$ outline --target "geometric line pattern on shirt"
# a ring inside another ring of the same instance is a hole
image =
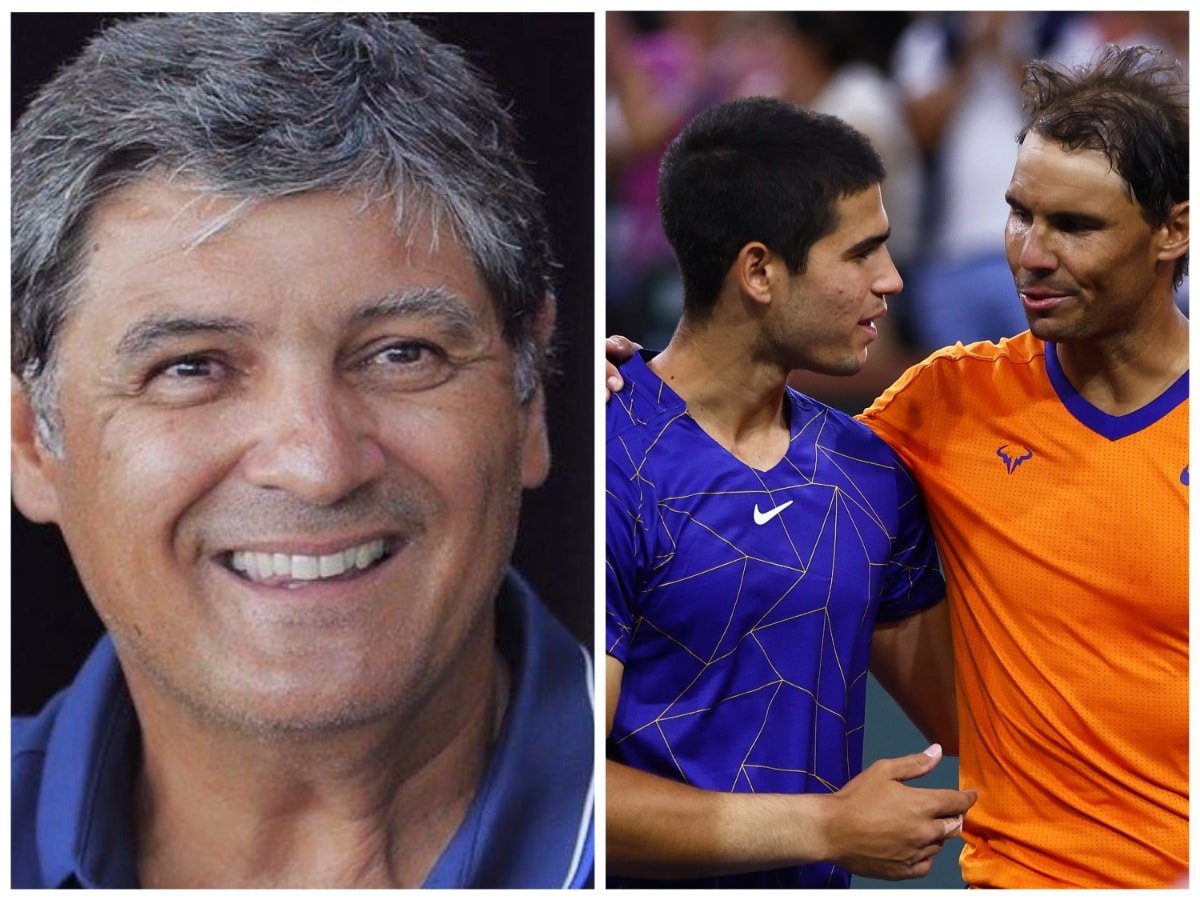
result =
[[[686,527],[692,557],[704,562],[699,568],[685,564],[680,572],[654,586],[656,591],[694,581],[701,590],[709,576],[735,565],[741,568],[724,622],[714,623],[717,639],[706,646],[695,646],[662,623],[638,613],[626,640],[635,641],[641,629],[652,629],[698,662],[696,674],[646,722],[613,739],[619,744],[653,727],[671,759],[676,759],[667,725],[674,721],[703,714],[718,706],[770,691],[753,735],[747,740],[736,780],[727,789],[755,790],[755,776],[762,771],[793,772],[820,779],[818,774],[753,758],[779,697],[787,690],[806,696],[813,707],[846,725],[842,712],[822,702],[824,678],[838,677],[837,693],[844,696],[852,687],[831,632],[829,598],[846,586],[834,583],[840,568],[852,569],[864,595],[861,606],[864,620],[878,571],[863,579],[861,567],[839,567],[837,555],[852,534],[862,548],[867,570],[883,570],[887,564],[871,561],[865,552],[865,529],[885,529],[884,517],[857,486],[851,471],[856,466],[891,468],[874,460],[853,457],[825,447],[821,440],[828,413],[824,409],[796,430],[790,439],[810,441],[816,450],[806,472],[785,456],[778,467],[795,478],[780,481],[778,470],[769,486],[762,473],[747,466],[760,488],[728,491],[699,491],[657,498],[654,510],[660,532],[669,544],[649,562],[653,572],[680,565],[678,539]],[[802,537],[794,535],[784,514],[767,526],[781,528],[790,556],[769,558],[740,543],[747,531],[706,521],[692,512],[700,498],[754,496],[776,505],[776,494],[792,499],[799,490],[828,493],[816,532]],[[816,684],[810,687],[788,676],[785,666],[777,664],[762,636],[770,629],[807,617],[820,617]],[[761,654],[770,677],[699,706],[679,708],[714,669],[745,648],[747,641]],[[730,634],[744,602],[743,589],[750,566],[769,567],[794,576],[777,596],[755,599],[765,608],[734,636]],[[686,412],[665,420],[638,460],[623,437],[617,439],[629,459],[635,490],[657,488],[646,476],[649,461],[669,429],[687,420]],[[817,586],[816,596],[795,604],[808,587],[805,579],[819,553],[832,546],[828,584]],[[837,484],[817,478],[827,465],[840,476]],[[676,763],[679,779],[687,781],[687,773]],[[632,416],[632,398],[622,405]],[[696,548],[699,539],[710,546]],[[861,671],[852,681],[866,677]]]

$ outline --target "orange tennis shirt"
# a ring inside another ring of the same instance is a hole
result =
[[[1188,374],[1144,408],[1125,416],[1111,416],[1093,407],[1072,388],[1058,364],[1053,348],[1026,332],[1009,340],[943,349],[911,369],[861,417],[903,457],[923,491],[947,579],[957,671],[961,784],[980,793],[964,824],[963,875],[973,886],[1149,886],[1179,884],[1188,867]]]

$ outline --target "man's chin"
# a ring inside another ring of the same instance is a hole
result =
[[[817,364],[808,368],[818,374],[839,377],[845,377],[857,375],[865,366],[867,360],[868,350],[864,348],[856,355],[852,355],[839,359],[824,360]]]
[[[220,693],[205,691],[186,699],[186,715],[210,728],[260,740],[300,740],[330,736],[362,728],[403,713],[407,704],[403,696],[384,695],[377,684],[370,690],[325,685],[318,691],[309,685],[299,684],[292,690],[268,694],[250,689],[240,691],[224,689]]]
[[[1062,322],[1058,321],[1052,317],[1027,316],[1029,329],[1033,336],[1044,342],[1051,343],[1058,343],[1064,341],[1070,341],[1072,337],[1071,329]]]
[[[405,684],[421,684],[420,670],[421,660],[409,659],[410,666],[394,666],[390,672],[381,673],[379,664],[371,665],[367,659],[332,659],[327,655],[313,654],[284,665],[276,658],[268,665],[228,661],[221,671],[187,671],[177,667],[168,668],[143,659],[123,666],[140,718],[162,719],[166,725],[187,719],[202,728],[262,739],[280,739],[327,735],[364,726],[399,713],[419,701],[409,697]]]

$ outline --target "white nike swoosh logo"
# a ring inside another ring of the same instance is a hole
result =
[[[753,512],[753,517],[756,525],[763,525],[779,514],[792,504],[794,501],[790,500],[764,513],[760,511],[756,503]]]

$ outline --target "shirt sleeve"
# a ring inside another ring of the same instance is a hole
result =
[[[945,595],[945,584],[933,536],[919,491],[911,475],[898,458],[895,463],[898,525],[893,544],[893,552],[885,577],[877,614],[877,622],[896,621],[936,604]]]

